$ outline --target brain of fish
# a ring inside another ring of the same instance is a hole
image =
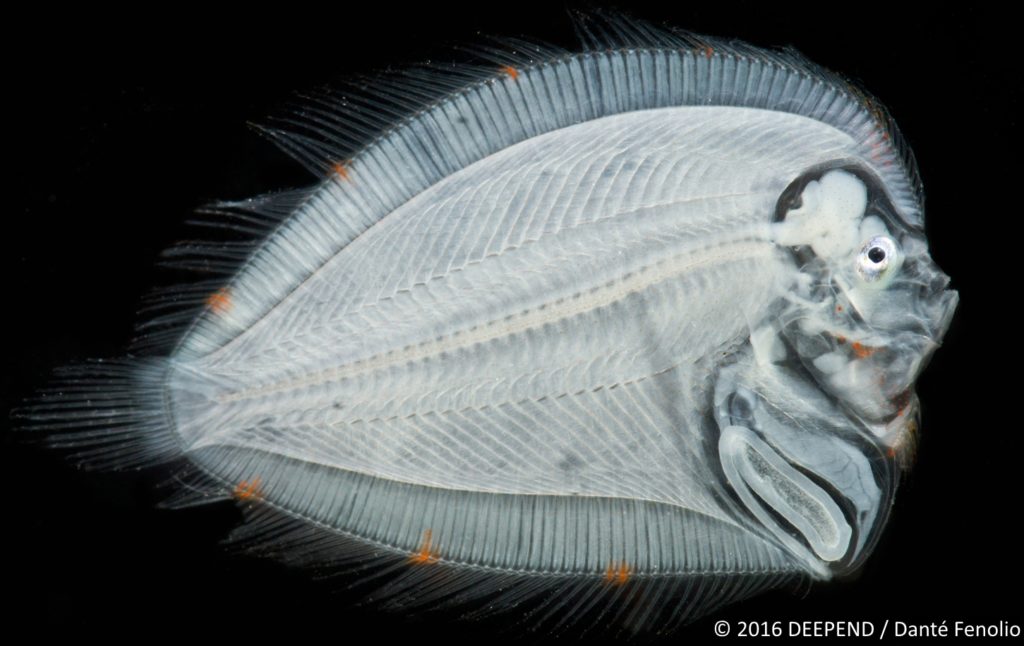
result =
[[[184,485],[170,502],[183,505],[234,498],[247,514],[233,540],[300,566],[373,572],[374,598],[401,611],[456,607],[466,614],[506,611],[556,625],[589,621],[637,631],[663,631],[761,591],[850,574],[867,559],[887,521],[902,471],[910,466],[919,425],[914,383],[945,335],[958,298],[927,252],[922,190],[913,158],[884,109],[864,92],[796,55],[674,34],[621,20],[613,37],[589,37],[580,51],[489,52],[488,63],[468,70],[416,72],[381,79],[362,95],[344,101],[328,91],[308,97],[288,129],[265,131],[318,178],[309,188],[218,205],[210,210],[224,227],[258,234],[252,245],[189,243],[168,252],[179,264],[222,269],[225,276],[157,294],[130,356],[66,368],[46,391],[18,412],[26,428],[90,468],[173,468]]]

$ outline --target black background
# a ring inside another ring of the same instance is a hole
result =
[[[311,183],[312,178],[246,125],[280,109],[297,90],[426,59],[445,60],[454,44],[475,42],[479,35],[528,35],[570,48],[575,41],[565,5],[516,3],[468,9],[424,3],[416,8],[339,5],[316,13],[283,6],[261,14],[249,6],[242,15],[93,13],[9,24],[5,150],[8,163],[3,242],[6,342],[2,408],[8,409],[43,384],[53,367],[73,360],[121,355],[132,333],[138,300],[148,287],[168,279],[154,264],[161,249],[195,233],[183,224],[194,208],[214,198],[236,198]],[[861,83],[890,109],[919,160],[927,194],[928,233],[935,258],[961,292],[961,306],[946,342],[919,383],[925,425],[918,463],[899,493],[891,521],[876,552],[855,581],[815,586],[805,597],[774,592],[727,609],[684,630],[668,642],[713,641],[713,620],[901,620],[919,623],[1020,621],[1021,535],[1020,349],[1020,202],[1013,177],[1020,72],[1008,73],[1011,44],[1002,34],[1009,17],[973,8],[911,13],[868,4],[782,9],[759,3],[710,8],[693,3],[636,3],[625,6],[637,17],[770,47],[793,45],[813,60]],[[357,639],[445,639],[466,642],[489,639],[487,628],[434,622],[411,623],[397,616],[356,609],[304,575],[268,562],[228,556],[217,543],[239,518],[232,504],[185,511],[160,511],[148,476],[82,474],[53,455],[20,444],[5,433],[2,454],[5,626],[35,633],[144,639],[152,633],[203,636],[209,628],[229,638],[315,634],[343,643]]]

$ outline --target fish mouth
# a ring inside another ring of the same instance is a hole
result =
[[[905,280],[904,292],[911,305],[912,319],[919,321],[919,331],[938,346],[942,340],[950,326],[959,301],[958,291],[948,288],[951,278],[943,272],[929,258],[919,259],[908,268],[909,275]]]
[[[940,344],[951,324],[953,316],[957,308],[959,301],[959,293],[955,290],[944,289],[940,296],[938,306],[939,317],[937,317],[929,335],[936,344]]]

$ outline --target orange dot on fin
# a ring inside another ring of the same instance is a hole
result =
[[[428,528],[424,531],[423,540],[418,551],[413,553],[409,558],[409,563],[419,565],[436,563],[440,557],[438,553],[432,548],[432,530]]]
[[[349,173],[349,164],[346,160],[334,163],[332,167],[332,172],[344,181],[349,181],[350,178]]]
[[[515,67],[508,65],[501,67],[501,71],[509,76],[513,80],[517,80],[519,73]]]
[[[262,496],[260,489],[261,480],[258,476],[250,480],[242,480],[235,488],[233,494],[236,499],[244,501],[255,500],[259,500]]]
[[[216,313],[221,314],[225,313],[230,310],[232,302],[230,290],[227,288],[222,288],[207,296],[205,303],[210,309]]]
[[[611,561],[605,570],[604,583],[615,586],[622,586],[628,581],[632,573],[632,568],[624,561],[621,562]]]

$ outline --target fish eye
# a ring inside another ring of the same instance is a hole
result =
[[[870,239],[862,248],[857,259],[857,270],[864,280],[870,282],[876,281],[888,272],[897,268],[900,263],[900,251],[896,241],[886,236],[877,236]]]

